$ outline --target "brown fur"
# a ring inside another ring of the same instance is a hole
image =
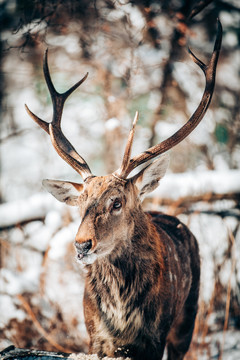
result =
[[[87,271],[84,300],[84,308],[86,325],[90,338],[90,353],[96,353],[100,356],[129,356],[135,359],[162,359],[165,346],[168,343],[168,359],[183,359],[190,345],[197,310],[200,270],[198,248],[197,242],[187,227],[176,218],[156,212],[145,213],[137,196],[135,185],[129,180],[125,185],[112,176],[91,178],[79,198],[82,220],[76,239],[77,243],[81,244],[91,239],[93,248],[88,252],[96,254],[96,259],[85,266]],[[123,207],[119,213],[114,214],[111,203],[116,198],[120,198]]]

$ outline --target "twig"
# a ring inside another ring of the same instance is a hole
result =
[[[228,326],[229,314],[230,305],[231,295],[231,281],[234,270],[236,265],[235,246],[235,239],[232,232],[226,224],[227,229],[229,234],[229,238],[231,242],[232,248],[232,263],[231,270],[228,283],[227,291],[227,295],[225,311],[225,317],[223,331],[223,338],[220,351],[219,358],[217,359],[222,360],[223,353],[224,349],[225,339],[226,331]]]
[[[70,349],[66,348],[63,347],[56,342],[55,341],[43,328],[37,319],[30,306],[28,303],[21,294],[18,294],[17,296],[20,301],[22,304],[22,305],[32,320],[36,328],[41,335],[52,345],[58,350],[62,352],[68,353],[72,353],[72,351]]]
[[[37,217],[31,216],[33,217],[26,220],[20,221],[19,222],[7,225],[0,226],[0,231],[8,230],[12,230],[10,229],[17,227],[21,227],[19,228],[23,227],[29,223],[33,222],[34,221],[39,221],[43,222],[45,218],[46,217],[42,217],[36,216]]]
[[[223,219],[226,217],[233,217],[239,220],[240,220],[240,214],[239,210],[232,209],[228,210],[221,211],[207,210],[203,210],[199,211],[193,210],[190,209],[190,210],[181,211],[181,213],[183,213],[187,215],[194,213],[204,214],[209,215],[215,215],[220,217]]]
[[[30,131],[30,129],[22,129],[14,131],[13,132],[1,138],[0,139],[0,143],[3,143],[14,137],[16,137],[24,134]]]
[[[214,202],[220,200],[232,200],[237,202],[240,201],[240,193],[224,193],[220,194],[212,193],[207,193],[203,194],[194,196],[187,196],[181,197],[176,200],[175,200],[168,198],[162,198],[157,196],[159,195],[155,194],[153,199],[157,199],[159,200],[159,204],[165,206],[187,206],[192,203],[201,202]],[[145,202],[152,202],[152,197],[150,196],[146,198]]]
[[[206,315],[205,316],[205,320],[202,331],[202,337],[201,341],[202,345],[205,345],[205,339],[208,333],[209,329],[208,321],[211,314],[213,313],[214,303],[216,292],[216,281],[214,287],[212,294],[209,305],[207,311]]]

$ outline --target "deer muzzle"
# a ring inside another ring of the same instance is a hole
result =
[[[75,245],[77,252],[77,256],[79,260],[83,259],[88,253],[92,247],[92,240],[88,240],[84,242],[79,242],[75,241]]]

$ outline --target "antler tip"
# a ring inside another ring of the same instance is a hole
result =
[[[188,46],[188,52],[192,60],[201,68],[204,73],[205,73],[206,69],[206,65],[198,58],[197,57],[191,50]]]
[[[223,30],[221,22],[218,17],[217,20],[217,35],[215,43],[214,50],[215,52],[215,50],[220,51],[222,39],[222,34]]]
[[[139,118],[139,113],[140,112],[136,111],[133,123],[133,126],[135,126]]]
[[[44,62],[47,62],[48,53],[48,49],[47,47],[44,53]]]
[[[89,72],[87,72],[84,77],[83,76],[82,82],[86,80],[89,74]]]
[[[32,113],[28,106],[26,105],[28,104],[24,104],[26,110],[28,114],[32,117]]]
[[[217,18],[217,22],[219,27],[222,28],[222,25],[220,20],[218,16]]]

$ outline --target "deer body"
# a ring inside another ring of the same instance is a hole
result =
[[[96,353],[100,356],[129,356],[135,359],[162,359],[166,341],[168,346],[169,359],[182,359],[190,346],[197,308],[199,287],[200,269],[198,246],[195,238],[185,225],[176,218],[157,212],[145,213],[140,202],[146,192],[152,191],[166,170],[168,163],[168,156],[163,156],[127,182],[123,182],[112,175],[101,177],[91,177],[79,188],[76,200],[70,186],[56,181],[47,181],[45,185],[59,200],[78,203],[82,220],[75,241],[78,261],[85,266],[86,272],[84,303],[85,323],[90,336],[90,353]]]
[[[110,254],[87,266],[87,271],[84,300],[84,308],[86,324],[90,337],[90,353],[96,353],[102,356],[128,356],[138,359],[162,359],[167,337],[169,341],[169,359],[182,359],[189,347],[191,340],[197,308],[200,270],[198,248],[195,238],[187,228],[175,218],[158,213],[145,214],[141,207],[132,214],[133,220],[132,232],[127,239],[123,238],[114,239],[116,246]]]
[[[199,289],[200,265],[197,242],[190,230],[177,219],[157,212],[144,213],[141,202],[144,196],[155,189],[164,175],[168,165],[168,155],[162,155],[189,135],[202,119],[210,103],[214,88],[216,68],[220,50],[222,33],[221,24],[218,22],[218,29],[214,50],[207,66],[190,51],[193,60],[204,72],[206,83],[201,101],[196,110],[185,125],[169,138],[131,159],[131,151],[134,132],[138,116],[137,112],[130,132],[121,166],[112,174],[98,177],[93,175],[88,165],[62,133],[61,120],[64,104],[68,96],[86,79],[87,75],[66,92],[61,94],[57,92],[52,82],[49,72],[46,52],[44,64],[44,74],[53,102],[53,118],[50,124],[35,115],[26,107],[29,114],[50,136],[53,145],[59,155],[81,175],[83,183],[77,183],[53,180],[44,180],[42,185],[59,200],[71,205],[78,206],[80,210],[81,222],[75,240],[77,259],[86,269],[86,279],[84,301],[84,309],[86,325],[90,338],[90,353],[96,353],[100,356],[129,356],[137,360],[161,360],[167,343],[169,360],[182,360],[190,345],[196,315]],[[130,178],[129,175],[136,167],[147,162],[143,169]]]

